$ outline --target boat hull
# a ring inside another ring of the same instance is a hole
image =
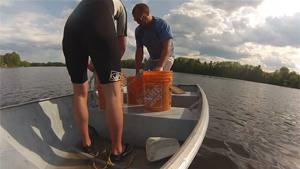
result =
[[[73,120],[72,95],[38,101],[10,107],[2,108],[0,114],[1,125],[0,129],[1,135],[1,140],[0,144],[1,156],[0,158],[1,168],[13,168],[17,169],[30,168],[39,168],[43,169],[56,168],[81,168],[86,167],[90,164],[78,157],[76,153],[72,152],[72,146],[80,141],[80,135]],[[205,94],[199,86],[195,85],[184,85],[180,87],[188,91],[186,95],[173,95],[172,110],[165,112],[148,112],[144,110],[142,106],[125,106],[124,110],[125,114],[124,119],[124,141],[135,145],[137,156],[131,168],[173,168],[171,164],[179,163],[182,158],[188,159],[188,163],[184,164],[183,168],[187,168],[196,154],[203,140],[208,124],[208,106]],[[145,145],[147,137],[163,137],[174,138],[180,141],[182,145],[178,152],[171,158],[152,163],[147,161],[145,155]],[[101,111],[95,106],[89,106],[89,111],[90,115],[89,122],[98,132],[102,136],[108,138],[108,131],[105,124],[105,113]],[[194,154],[186,153],[185,155],[183,149],[190,149]],[[199,133],[199,127],[202,127]],[[201,137],[197,136],[201,133]]]

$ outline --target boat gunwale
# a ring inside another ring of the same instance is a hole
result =
[[[177,152],[160,168],[163,169],[186,169],[189,167],[197,153],[203,141],[208,127],[209,119],[209,107],[205,92],[204,92],[202,88],[197,84],[198,89],[201,94],[200,101],[202,100],[202,106],[198,107],[201,108],[201,114],[199,120],[196,125],[195,127],[189,136]]]
[[[0,107],[0,110],[11,109],[9,108],[14,108],[27,105],[30,104],[38,103],[41,102],[49,100],[57,99],[71,96],[74,94],[68,94],[66,95],[58,96],[47,98],[40,99],[26,102],[24,103],[19,103],[15,104],[2,107]]]
[[[69,94],[57,96],[50,97],[44,98],[39,99],[25,102],[23,103],[19,103],[6,106],[0,107],[0,110],[2,110],[18,107],[23,106],[25,105],[37,103],[49,100],[57,99],[67,97],[73,96],[74,94],[72,93],[70,94]],[[91,90],[90,89],[89,94],[93,92],[95,92],[95,90]]]

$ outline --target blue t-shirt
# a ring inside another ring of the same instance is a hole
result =
[[[165,40],[172,39],[173,35],[170,26],[163,20],[159,18],[155,17],[153,17],[153,21],[152,26],[150,29],[148,29],[140,25],[136,28],[135,33],[136,43],[137,47],[147,46],[146,47],[150,55],[150,58],[154,60],[155,59],[159,59],[161,55],[163,47],[163,43]],[[173,56],[174,50],[172,47],[172,52],[171,56]]]

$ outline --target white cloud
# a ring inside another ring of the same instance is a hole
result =
[[[17,51],[22,55],[22,59],[34,62],[51,61],[64,61],[61,50],[61,43],[63,28],[65,21],[71,10],[67,9],[61,12],[63,13],[59,17],[55,17],[51,15],[34,12],[21,12],[11,16],[10,18],[2,21],[0,29],[0,38],[1,40],[0,45],[3,51]]]
[[[185,56],[193,56],[197,58],[210,58],[214,60],[223,60],[239,61],[245,64],[260,65],[267,70],[272,70],[280,68],[282,66],[286,66],[294,70],[300,71],[299,49],[300,43],[300,12],[290,16],[282,16],[274,18],[262,15],[256,7],[260,6],[261,1],[246,1],[239,0],[237,6],[229,9],[227,1],[223,3],[218,4],[214,1],[196,0],[194,1],[185,3],[173,10],[167,15],[164,18],[170,23],[175,35],[176,47],[180,49],[178,55]],[[275,64],[270,61],[273,58],[277,60]],[[195,55],[194,51],[198,51],[198,55]]]
[[[297,5],[296,1],[286,0],[288,4],[284,4],[282,0],[277,0],[270,4],[271,0],[235,0],[231,1],[209,0],[187,0],[185,1],[176,1],[177,5],[170,7],[164,7],[158,6],[157,9],[162,9],[164,14],[163,18],[169,22],[172,28],[174,34],[175,52],[175,56],[185,56],[199,58],[206,61],[213,60],[219,61],[224,60],[239,61],[245,64],[262,65],[263,69],[270,70],[276,69],[282,66],[287,66],[292,69],[300,72],[300,56],[299,52],[300,40],[300,5]],[[28,12],[22,10],[18,13],[3,13],[8,19],[1,17],[0,36],[0,42],[1,52],[11,50],[20,51],[22,56],[29,59],[29,61],[45,61],[64,60],[61,51],[61,42],[64,24],[68,15],[71,13],[74,3],[70,3],[70,7],[65,6],[61,12],[55,15],[49,12],[33,11]],[[134,30],[136,25],[131,18],[129,10],[128,12],[129,16],[128,29],[128,47],[125,54],[125,58],[134,58],[135,45]],[[143,2],[143,0],[126,0],[128,10],[136,3]],[[1,0],[0,7],[5,4],[9,5],[11,1],[5,0]],[[280,9],[281,4],[291,10],[271,10],[274,9]],[[147,2],[152,4],[151,9],[154,9],[160,3]],[[79,0],[73,0],[75,3]]]
[[[0,7],[3,6],[4,7],[12,5],[11,4],[10,0],[0,0]]]
[[[239,47],[239,51],[240,50],[244,52],[251,57],[245,58],[241,58],[240,60],[242,63],[256,65],[262,65],[263,68],[270,71],[275,71],[273,70],[278,69],[283,66],[286,66],[298,72],[300,72],[299,65],[300,67],[300,49],[287,46],[285,47],[276,47],[268,45],[263,45],[252,43],[245,43]]]
[[[256,7],[264,1],[262,0],[200,0],[201,1],[212,6],[212,7],[222,9],[228,12],[236,11],[237,10],[242,7]],[[195,2],[198,2],[199,0],[195,0]]]
[[[298,0],[264,0],[258,8],[258,10],[259,14],[265,17],[275,17],[288,16],[292,16],[297,13],[300,12],[300,1]]]
[[[134,4],[139,3],[146,3],[146,4],[150,1],[146,0],[125,0],[123,1],[127,1]]]

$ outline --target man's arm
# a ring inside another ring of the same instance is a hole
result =
[[[126,10],[124,6],[121,1],[115,1],[116,5],[116,9],[113,10],[116,10],[116,16],[114,16],[116,19],[116,23],[118,39],[118,43],[120,52],[120,60],[123,56],[126,48],[127,42],[127,15]]]
[[[172,52],[173,51],[171,51],[173,47],[173,43],[172,39],[167,39],[169,40],[165,40],[163,43],[163,47],[160,59],[158,64],[156,68],[152,69],[155,70],[162,71],[169,56],[170,58]]]
[[[118,38],[119,46],[120,54],[120,58],[122,58],[125,52],[127,44],[127,37],[125,36],[119,36]]]
[[[143,54],[143,46],[139,46],[141,47],[137,47],[136,50],[135,56],[136,70],[136,75],[138,75],[140,71],[141,67],[142,69]]]

